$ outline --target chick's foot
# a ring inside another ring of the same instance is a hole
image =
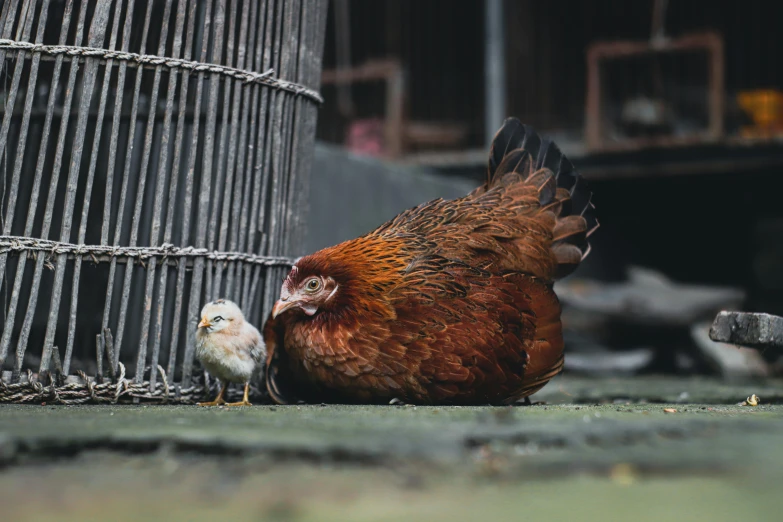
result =
[[[244,387],[244,391],[243,400],[239,402],[232,403],[228,403],[225,405],[230,406],[252,406],[252,405],[249,401],[249,383],[246,383]]]
[[[200,406],[218,406],[227,404],[224,399],[224,395],[226,390],[227,384],[225,383],[221,383],[221,387],[219,392],[215,400],[209,402],[197,403]]]
[[[231,403],[226,403],[225,405],[230,407],[239,406],[253,406],[251,405],[253,404],[246,400],[243,400],[243,401]]]
[[[224,399],[221,397],[219,397],[214,400],[209,402],[200,402],[196,404],[199,406],[203,406],[207,407],[211,406],[230,405],[235,405],[226,403]]]

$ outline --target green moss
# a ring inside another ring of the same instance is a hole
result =
[[[585,520],[667,520],[773,520],[780,499],[774,488],[783,478],[783,405],[768,404],[777,388],[730,386],[709,381],[633,380],[588,381],[563,379],[552,384],[547,405],[513,408],[313,406],[262,406],[240,409],[181,406],[0,406],[0,504],[10,519],[137,520],[165,512],[167,520],[206,520],[218,517],[236,520],[475,520],[479,518],[517,519],[544,516]],[[681,396],[684,390],[704,403],[638,403],[639,398]],[[558,394],[584,399],[589,393],[610,403],[594,405],[559,404]],[[759,407],[737,406],[737,402],[752,392],[762,397]],[[614,402],[616,390],[631,390],[633,402]]]

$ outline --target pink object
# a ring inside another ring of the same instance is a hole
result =
[[[378,118],[356,120],[350,123],[347,133],[345,145],[347,149],[356,154],[372,156],[384,156],[386,151],[384,144],[384,121]]]

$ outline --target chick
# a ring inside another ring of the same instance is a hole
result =
[[[247,406],[251,405],[248,399],[250,381],[257,371],[261,368],[266,357],[266,349],[258,330],[244,318],[242,311],[234,302],[222,298],[205,305],[201,312],[201,317],[196,334],[196,356],[207,371],[221,381],[221,389],[215,400],[198,404],[202,406],[215,406],[224,404],[228,406]],[[244,400],[236,403],[225,403],[224,394],[229,382],[244,383]]]

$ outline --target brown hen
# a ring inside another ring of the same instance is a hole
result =
[[[404,212],[369,234],[300,258],[283,283],[280,296],[263,330],[268,352],[266,376],[269,393],[278,403],[305,402],[385,403],[393,399],[422,404],[508,404],[536,392],[563,368],[563,345],[559,302],[553,290],[553,281],[572,272],[589,251],[588,237],[598,226],[586,184],[555,144],[542,139],[529,127],[509,118],[495,137],[490,153],[487,182],[465,197],[449,201],[437,199]]]

